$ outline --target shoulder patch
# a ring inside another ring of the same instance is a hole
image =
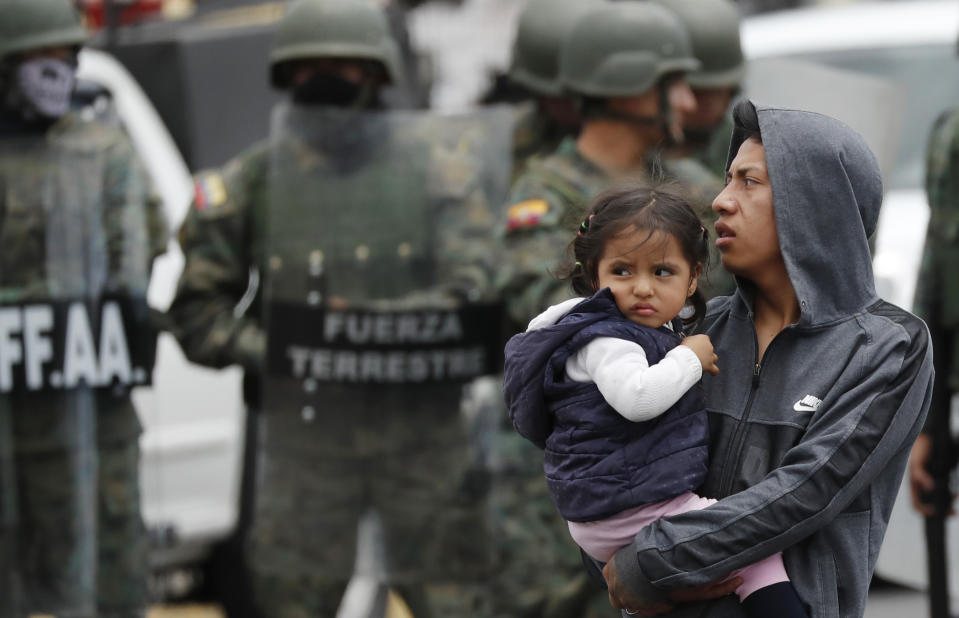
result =
[[[194,203],[198,211],[204,211],[221,205],[227,201],[227,193],[225,185],[221,176],[217,173],[205,173],[195,177],[195,186]]]
[[[545,214],[549,211],[549,206],[547,201],[542,199],[532,199],[519,202],[510,206],[507,212],[507,220],[506,227],[507,231],[512,231],[518,229],[536,227]]]

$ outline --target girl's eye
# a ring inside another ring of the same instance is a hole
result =
[[[754,179],[746,177],[744,180],[744,184],[747,186],[751,186],[759,183]]]
[[[674,274],[672,270],[666,267],[660,267],[655,270],[655,276],[660,277],[666,277],[670,276]]]
[[[613,274],[619,276],[627,276],[630,274],[628,269],[624,267],[615,267],[611,270]]]

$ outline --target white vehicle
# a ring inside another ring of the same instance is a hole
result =
[[[869,2],[821,6],[745,18],[741,31],[744,51],[749,63],[746,94],[760,102],[790,105],[820,111],[841,119],[861,131],[878,155],[884,174],[886,192],[875,242],[874,269],[879,295],[904,308],[911,308],[929,211],[923,185],[926,147],[932,124],[943,110],[959,105],[959,61],[956,54],[959,31],[959,5],[953,0],[923,0],[906,2]],[[904,482],[895,506],[875,572],[886,580],[920,588],[926,587],[927,579],[923,521],[911,508],[908,485]],[[948,530],[950,564],[959,565],[959,520],[951,518]],[[952,568],[950,586],[954,596],[959,590],[959,570]]]
[[[153,387],[136,389],[133,396],[144,430],[141,439],[142,454],[141,473],[142,512],[146,524],[157,542],[150,557],[156,569],[201,561],[214,541],[223,539],[234,529],[237,518],[244,422],[244,409],[240,389],[240,371],[234,368],[218,372],[188,363],[173,338],[165,332],[159,338]],[[194,190],[190,174],[165,125],[131,75],[111,55],[85,47],[80,54],[78,78],[95,83],[109,91],[119,117],[146,166],[161,197],[172,230],[176,230],[188,210]],[[172,234],[166,254],[155,260],[148,296],[151,306],[162,311],[171,303],[184,258]]]

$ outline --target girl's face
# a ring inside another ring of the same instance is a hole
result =
[[[676,317],[690,296],[695,292],[701,268],[698,264],[694,268],[686,259],[677,240],[673,236],[663,232],[655,232],[651,237],[647,230],[631,226],[608,241],[597,268],[598,289],[609,287],[613,294],[618,308],[625,317],[635,323],[655,328],[662,326]]]

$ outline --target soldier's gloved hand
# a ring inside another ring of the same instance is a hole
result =
[[[245,325],[236,335],[232,343],[232,351],[233,360],[239,364],[245,369],[253,371],[259,371],[266,359],[266,338],[262,328],[252,322]]]
[[[936,506],[932,498],[936,484],[935,479],[929,471],[933,450],[933,439],[931,435],[926,433],[921,433],[917,438],[912,448],[908,464],[908,471],[911,497],[913,507],[917,512],[925,517],[931,517],[937,515]],[[956,510],[950,506],[948,515],[954,515]],[[949,498],[954,499],[954,494]]]
[[[917,512],[926,517],[932,517],[936,512],[933,504],[925,500],[925,496],[930,495],[934,488],[934,480],[927,468],[932,452],[932,438],[927,434],[920,434],[913,445],[908,462],[908,471],[911,497],[913,507]]]
[[[330,296],[327,302],[328,309],[336,311],[343,311],[349,308],[349,302],[345,298],[337,296]]]

